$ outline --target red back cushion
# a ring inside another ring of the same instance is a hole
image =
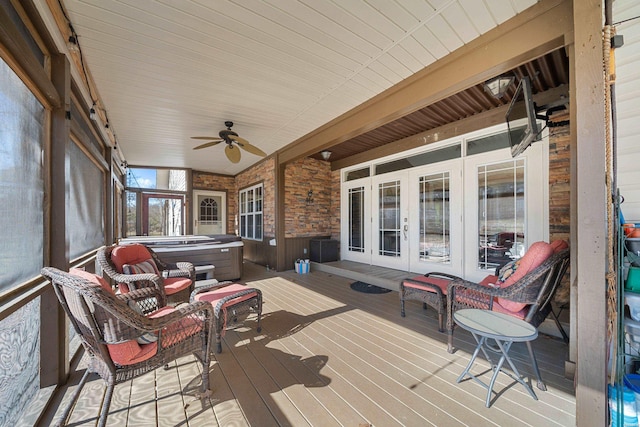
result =
[[[107,344],[108,351],[114,363],[122,366],[134,364],[148,359],[154,356],[157,350],[157,343],[154,342],[149,344],[141,345],[135,340],[131,340],[125,342],[114,344]],[[103,277],[80,269],[72,268],[70,274],[84,279],[97,286],[101,287],[113,295],[113,290]]]
[[[93,273],[88,272],[77,268],[71,268],[69,273],[74,276],[80,277],[88,281],[97,286],[99,286],[113,294],[113,290],[110,284],[102,277]]]
[[[560,239],[558,240],[553,241],[550,245],[552,246],[554,253],[560,252],[561,251],[569,247],[568,243],[564,240]]]
[[[114,248],[111,253],[111,259],[116,268],[119,273],[124,273],[123,268],[124,264],[134,265],[152,259],[151,255],[145,246],[140,244],[131,244],[129,245],[121,245]]]
[[[552,245],[542,241],[539,241],[532,244],[523,257],[519,261],[517,269],[503,282],[498,283],[503,288],[510,286],[519,280],[539,266],[548,258],[552,255],[554,251]],[[498,298],[498,302],[506,309],[515,312],[522,310],[527,304],[514,302],[503,298]]]

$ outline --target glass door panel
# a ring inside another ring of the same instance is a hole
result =
[[[421,168],[411,171],[409,179],[410,189],[410,270],[416,272],[439,271],[457,275],[461,275],[462,271],[461,246],[462,233],[461,160],[457,160]]]
[[[374,264],[394,268],[407,270],[409,263],[408,239],[409,231],[406,185],[406,172],[389,174],[393,177],[374,177],[373,182],[373,223],[375,227],[372,258]]]
[[[524,252],[525,232],[525,200],[524,159],[518,159],[495,164],[478,166],[478,235],[477,246],[479,250],[478,263],[478,268],[493,271],[498,266],[503,265],[512,260],[521,257]]]
[[[371,263],[371,213],[370,202],[371,198],[370,194],[371,182],[369,178],[365,178],[346,183],[342,191],[341,204],[342,216],[345,220],[342,221],[342,235],[346,237],[346,242],[341,245],[341,259],[367,263]]]
[[[184,225],[183,221],[184,215],[184,198],[179,196],[152,194],[143,194],[142,219],[142,231],[143,235],[154,236],[174,236],[183,235]]]

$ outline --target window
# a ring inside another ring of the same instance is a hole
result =
[[[241,237],[254,240],[262,240],[263,228],[263,184],[259,184],[239,191],[240,211],[240,233]]]

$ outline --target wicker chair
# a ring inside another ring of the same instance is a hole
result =
[[[171,303],[188,302],[189,297],[195,286],[195,266],[189,262],[166,263],[150,248],[141,244],[132,244],[130,245],[114,245],[100,249],[97,254],[97,260],[103,272],[107,274],[119,287],[122,293],[128,292],[132,289],[143,287],[155,287],[163,294],[161,304]]]
[[[104,426],[108,414],[114,386],[156,369],[180,357],[194,353],[202,365],[202,388],[203,396],[209,395],[210,327],[213,311],[211,305],[204,302],[195,302],[178,308],[162,307],[152,313],[162,295],[154,288],[141,288],[125,294],[115,295],[107,282],[100,276],[72,268],[71,274],[49,267],[42,269],[42,274],[51,281],[56,294],[80,339],[89,357],[88,366],[69,404],[65,409],[58,424],[64,425],[90,373],[97,373],[106,383],[107,387],[98,425]],[[140,311],[151,312],[148,316],[142,315]]]
[[[569,261],[569,249],[562,249],[548,257],[545,261],[509,286],[505,287],[493,287],[457,278],[448,285],[447,302],[447,314],[448,352],[453,353],[453,337],[454,325],[453,314],[456,310],[464,308],[477,308],[505,312],[520,318],[536,327],[541,324],[552,310],[552,304],[554,296],[568,267]],[[523,305],[519,310],[512,311],[505,309],[505,300],[510,303]],[[564,332],[556,317],[553,316],[557,326]],[[527,341],[528,346],[532,345]]]

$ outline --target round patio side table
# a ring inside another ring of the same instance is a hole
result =
[[[458,384],[467,376],[474,380],[487,389],[486,407],[490,407],[492,391],[498,374],[501,371],[524,386],[533,399],[538,400],[531,387],[525,382],[508,354],[512,344],[516,342],[526,342],[532,364],[538,380],[538,388],[545,390],[546,388],[542,382],[536,360],[530,342],[538,337],[538,331],[534,326],[520,319],[510,315],[489,310],[473,309],[462,309],[455,312],[453,316],[455,323],[472,334],[477,343],[476,348],[467,366],[457,380]],[[487,360],[492,366],[493,373],[489,384],[484,383],[470,371],[481,350]],[[498,363],[494,364],[488,353],[501,355]],[[502,369],[506,360],[513,373],[506,372]],[[495,341],[496,346],[489,344],[487,340]]]

